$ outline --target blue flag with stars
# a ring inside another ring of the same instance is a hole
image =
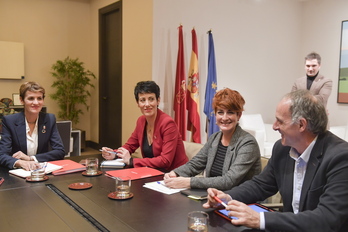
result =
[[[212,107],[212,102],[217,90],[217,81],[216,68],[215,57],[214,44],[213,37],[211,31],[208,32],[209,35],[208,64],[208,71],[206,87],[205,96],[204,112],[207,117],[207,129],[208,137],[219,130],[219,128],[216,124],[216,119],[214,110]]]

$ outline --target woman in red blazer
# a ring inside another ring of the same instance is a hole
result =
[[[153,81],[144,81],[137,83],[137,84],[134,90],[135,99],[143,115],[138,118],[135,129],[126,144],[116,150],[117,156],[123,159],[126,164],[131,167],[152,167],[167,172],[186,163],[188,159],[185,152],[181,135],[174,120],[168,115],[161,111],[158,107],[160,100],[160,90],[158,85]],[[102,151],[103,157],[108,160],[117,158],[115,154],[109,153],[112,149],[103,146]],[[132,158],[131,154],[140,147],[143,158]]]

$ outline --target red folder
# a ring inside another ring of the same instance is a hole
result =
[[[83,165],[74,161],[70,160],[59,160],[55,161],[52,161],[48,162],[57,165],[64,167],[63,168],[52,172],[53,175],[59,175],[71,173],[75,172],[84,171],[86,170],[86,167]]]
[[[152,168],[146,167],[140,167],[136,168],[131,168],[119,170],[106,171],[105,174],[107,176],[112,178],[116,178],[124,176],[128,176],[133,180],[145,178],[154,176],[163,175],[164,173],[158,170]]]

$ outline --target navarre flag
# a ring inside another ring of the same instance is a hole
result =
[[[216,124],[216,119],[214,110],[212,107],[212,102],[217,90],[217,79],[216,68],[215,57],[214,44],[213,37],[211,31],[208,32],[209,36],[209,40],[208,59],[208,71],[205,96],[204,112],[207,117],[207,129],[208,137],[219,130],[219,128]]]
[[[174,119],[178,127],[181,134],[183,140],[186,140],[186,85],[184,56],[183,35],[182,26],[181,24],[178,29],[179,29],[179,44],[177,60],[176,75],[174,99],[174,107],[175,115]]]
[[[187,129],[192,132],[191,135],[191,141],[198,143],[201,143],[200,128],[199,100],[199,83],[198,60],[198,52],[197,39],[195,29],[192,29],[192,49],[191,58],[188,77],[187,94],[187,110],[188,114]]]

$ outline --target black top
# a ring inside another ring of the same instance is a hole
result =
[[[154,157],[152,147],[152,143],[151,146],[148,142],[146,131],[146,129],[144,129],[143,144],[143,149],[142,147],[144,154],[144,156],[148,158],[152,158]]]
[[[224,146],[220,141],[218,146],[217,153],[214,160],[210,173],[210,175],[211,177],[222,176],[222,170],[225,158],[226,153],[227,151],[227,147],[229,146]]]
[[[312,84],[315,78],[316,78],[319,73],[319,71],[315,76],[311,76],[313,77],[307,75],[307,90],[310,90]]]

